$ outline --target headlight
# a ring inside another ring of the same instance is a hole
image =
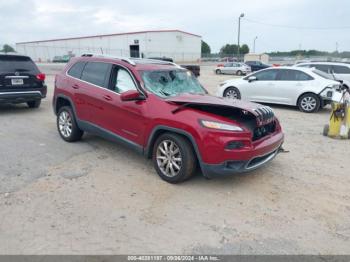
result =
[[[200,120],[200,122],[203,126],[207,128],[214,129],[230,131],[236,131],[240,132],[244,130],[240,127],[235,125],[221,123],[219,122],[203,120]]]

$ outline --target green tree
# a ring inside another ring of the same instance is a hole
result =
[[[227,56],[232,56],[237,55],[238,51],[238,45],[234,44],[225,44],[220,50],[220,54],[222,57]],[[241,46],[240,47],[240,55],[243,55],[249,53],[249,49],[248,45],[244,44]]]
[[[250,50],[248,46],[249,45],[243,44],[240,48],[240,54],[243,55],[248,54]]]
[[[203,57],[203,55],[207,55],[211,54],[211,49],[209,45],[204,41],[202,39],[201,44],[201,53]]]
[[[3,49],[0,51],[6,53],[12,52],[15,52],[15,49],[11,46],[7,44],[5,44],[3,45]]]

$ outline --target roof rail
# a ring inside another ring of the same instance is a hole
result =
[[[126,57],[121,57],[110,55],[100,54],[86,53],[81,56],[83,57],[92,57],[109,58],[118,59],[122,61],[126,62],[134,66],[136,65],[136,63],[130,59]]]
[[[177,64],[176,63],[162,60],[155,59],[141,58],[133,58],[133,60],[136,60],[143,61],[155,64],[170,65],[177,66],[175,67],[182,68],[182,67]]]

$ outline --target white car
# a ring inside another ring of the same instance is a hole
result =
[[[234,62],[225,63],[225,64],[221,66],[220,65],[215,68],[214,72],[217,74],[235,74],[241,76],[241,75],[245,75],[251,73],[251,68],[247,65],[243,63]]]
[[[289,105],[298,106],[301,111],[310,113],[315,112],[327,104],[330,103],[334,90],[340,87],[340,83],[336,81],[327,78],[327,75],[316,69],[292,67],[278,67],[272,68],[264,69],[239,79],[233,79],[225,81],[220,86],[217,95],[223,97],[247,100],[256,102],[282,104]]]
[[[348,87],[350,87],[349,82],[350,84],[350,64],[343,63],[329,62],[308,62],[304,63],[300,63],[295,65],[297,67],[311,68],[315,68],[326,73],[331,77],[335,78],[337,80],[343,80]]]

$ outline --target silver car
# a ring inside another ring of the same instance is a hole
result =
[[[215,68],[214,72],[217,74],[227,74],[244,75],[251,73],[251,68],[247,65],[243,63],[235,62],[228,62],[230,63],[226,63],[223,65],[219,65]]]

